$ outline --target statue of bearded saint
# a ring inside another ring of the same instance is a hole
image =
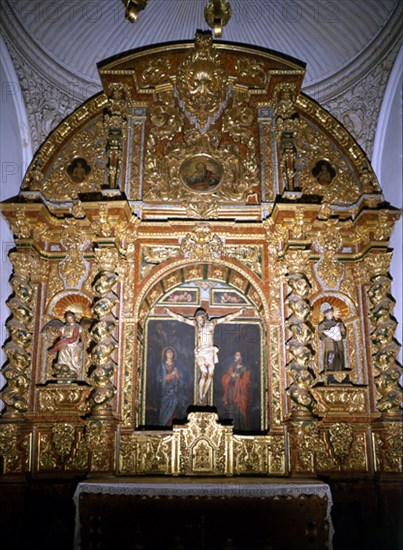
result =
[[[319,323],[318,328],[319,338],[324,342],[323,367],[323,371],[340,371],[347,370],[345,362],[344,340],[346,337],[346,328],[344,324],[341,320],[335,318],[333,308],[328,304],[324,304],[322,311],[324,315],[323,320]]]

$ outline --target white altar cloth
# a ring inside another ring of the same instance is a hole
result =
[[[173,478],[159,479],[149,478],[113,478],[112,482],[106,478],[95,480],[89,480],[78,484],[73,498],[76,508],[76,514],[74,546],[75,550],[81,550],[80,535],[80,496],[86,494],[131,495],[149,497],[163,496],[182,497],[196,496],[200,497],[223,498],[239,497],[248,498],[263,498],[297,497],[301,495],[313,495],[327,499],[327,513],[326,518],[329,528],[329,537],[328,548],[332,550],[332,543],[334,531],[331,517],[332,497],[329,485],[315,480],[292,480],[267,478],[264,482],[261,478],[220,478],[220,482],[215,478],[204,478],[196,481],[195,478]]]

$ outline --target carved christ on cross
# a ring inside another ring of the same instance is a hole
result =
[[[196,332],[196,338],[195,357],[196,363],[200,370],[199,391],[198,397],[200,406],[206,404],[206,396],[211,384],[213,378],[215,365],[218,361],[218,349],[214,344],[214,329],[216,325],[228,322],[242,315],[245,309],[243,308],[234,313],[222,317],[210,318],[205,309],[201,308],[197,309],[193,318],[186,317],[182,315],[175,313],[166,308],[166,312],[173,318],[194,327]]]

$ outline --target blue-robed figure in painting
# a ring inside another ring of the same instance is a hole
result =
[[[187,407],[193,403],[194,381],[194,330],[185,324],[176,321],[157,318],[149,321],[146,327],[147,332],[146,371],[146,386],[144,424],[151,427],[164,426],[171,426],[173,418],[185,419],[187,415]]]
[[[161,358],[161,362],[157,370],[157,388],[159,388],[160,402],[158,424],[162,426],[171,425],[173,418],[179,418],[185,416],[187,403],[186,402],[186,385],[185,374],[177,361],[177,355],[174,347],[165,347],[162,351]]]

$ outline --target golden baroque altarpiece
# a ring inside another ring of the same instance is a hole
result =
[[[114,473],[119,474],[312,476],[317,474],[399,472],[401,443],[400,374],[389,270],[391,253],[387,243],[399,212],[385,202],[372,168],[355,140],[333,117],[300,90],[304,74],[303,63],[250,47],[213,43],[210,33],[197,33],[194,42],[140,50],[99,65],[104,91],[85,103],[55,129],[37,153],[28,170],[18,197],[0,206],[15,236],[15,249],[9,254],[13,267],[5,349],[7,361],[1,370],[7,382],[0,395],[5,405],[0,422],[0,452],[3,473]],[[187,419],[159,429],[147,421],[146,366],[159,321],[167,323],[166,307],[189,318],[201,306],[213,317],[233,313],[245,307],[235,326],[258,327],[259,429],[248,432],[220,419],[211,391],[207,408],[200,408],[191,400]],[[322,327],[330,312],[342,330]]]

